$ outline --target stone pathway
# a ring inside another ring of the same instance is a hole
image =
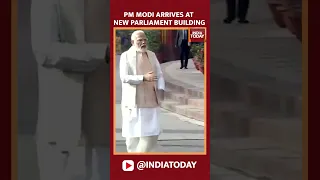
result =
[[[302,61],[301,43],[286,29],[282,29],[275,25],[265,0],[252,1],[250,6],[248,18],[252,24],[242,25],[235,23],[226,25],[221,22],[225,16],[225,1],[216,0],[211,3],[212,13],[210,38],[214,40],[210,43],[211,50],[210,66],[211,96],[223,96],[220,94],[227,93],[231,97],[235,99],[248,98],[243,100],[254,106],[290,116],[301,116],[301,109]],[[201,74],[193,68],[193,62],[189,61],[189,70],[180,70],[178,61],[174,66],[172,62],[161,64],[166,73],[170,89],[178,89],[179,94],[172,98],[167,99],[180,99],[176,97],[181,95],[181,86],[189,87],[187,89],[197,90],[199,92],[203,92],[204,83]],[[171,110],[177,112],[175,102],[169,102],[169,105],[165,104],[166,108]],[[252,92],[256,92],[254,97],[248,97]],[[179,84],[179,88],[171,87],[171,84],[175,85]],[[183,102],[179,104],[189,104]],[[195,118],[193,115],[188,117]],[[186,115],[191,113],[183,113]],[[253,103],[253,101],[260,101]]]
[[[200,92],[201,91],[204,91],[205,86],[204,81],[204,76],[201,72],[196,69],[193,63],[192,59],[190,59],[188,65],[188,69],[180,69],[180,62],[179,60],[171,62],[165,65],[167,67],[163,68],[163,73],[167,76],[175,81],[179,81],[189,85],[190,86],[194,86],[198,88]]]
[[[211,163],[244,175],[246,179],[301,179],[302,173],[302,161],[301,157],[302,147],[302,130],[300,114],[301,106],[301,77],[302,73],[301,58],[301,43],[286,29],[281,29],[276,26],[273,21],[265,0],[252,1],[248,18],[252,24],[242,25],[236,23],[228,25],[221,23],[225,16],[225,1],[217,1],[212,2],[211,21],[211,30],[210,34],[212,41],[210,52],[211,56],[210,61],[210,90],[211,100],[210,105],[211,151]],[[194,69],[192,61],[189,61],[188,70],[180,70],[179,60],[161,64],[169,90],[168,103],[165,104],[165,108],[177,113],[199,120],[195,115],[179,109],[177,104],[187,104],[186,109],[197,109],[188,105],[188,98],[197,98],[198,105],[203,96],[204,86],[204,79],[202,74]],[[239,179],[228,175],[223,178],[230,179]],[[213,172],[213,178],[221,177]],[[173,88],[175,92],[171,93]]]
[[[159,138],[160,142],[156,150],[158,152],[168,152],[166,153],[175,152],[204,152],[204,127],[200,125],[193,124],[193,122],[184,117],[178,115],[174,113],[161,109],[159,117],[160,125],[162,132]],[[117,139],[116,148],[116,152],[126,152],[125,143],[124,144],[125,139],[121,136],[121,128],[122,122],[120,104],[116,105],[116,141]]]
[[[205,107],[204,94],[204,90],[205,86],[204,81],[204,76],[201,72],[196,70],[193,63],[190,58],[190,62],[188,66],[189,69],[180,69],[180,61],[173,61],[162,64],[161,65],[166,83],[165,97],[165,101],[161,103],[161,107],[170,111],[201,122],[204,122]]]
[[[301,57],[302,59],[301,43],[286,29],[282,29],[275,25],[272,18],[265,0],[258,0],[254,1],[251,1],[248,18],[253,23],[246,25],[240,25],[236,23],[228,25],[220,23],[225,16],[225,3],[216,3],[211,5],[212,10],[211,29],[210,35],[213,40],[211,45],[211,72],[214,72],[219,69],[219,64],[222,62],[231,64],[250,76],[255,75],[258,82],[263,83],[264,79],[263,76],[267,76],[283,82],[301,85]],[[221,73],[237,76],[240,74],[226,71]],[[243,77],[248,79],[249,77]]]

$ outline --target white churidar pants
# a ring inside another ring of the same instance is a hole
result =
[[[128,152],[149,152],[154,150],[157,144],[158,138],[161,132],[158,118],[160,109],[159,107],[155,108],[134,108],[130,109],[122,106],[122,136],[126,138],[126,144]]]

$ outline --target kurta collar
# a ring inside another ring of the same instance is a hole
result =
[[[130,61],[133,67],[135,67],[136,67],[137,53],[137,51],[135,47],[133,46],[131,46],[128,51],[128,56],[130,57],[131,61]],[[151,53],[151,51],[147,50],[146,53],[148,57],[148,59],[152,65],[152,66],[155,72],[156,71],[157,71],[156,65],[153,58],[151,57],[153,57]],[[136,69],[134,68],[133,69],[134,74],[136,74]]]

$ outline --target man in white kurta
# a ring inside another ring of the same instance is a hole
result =
[[[155,54],[147,49],[147,37],[143,31],[138,30],[132,33],[131,41],[132,47],[121,55],[120,60],[120,78],[122,82],[122,99],[121,103],[122,115],[122,136],[126,138],[127,151],[139,153],[150,152],[154,150],[157,144],[158,138],[161,132],[158,118],[159,114],[159,104],[163,97],[165,85],[159,62]]]
[[[109,103],[108,92],[108,66],[105,62],[106,49],[109,41],[108,12],[108,1],[102,0],[32,0],[31,11],[31,28],[32,48],[38,64],[39,92],[39,104],[37,130],[37,146],[38,164],[41,180],[61,180],[74,179],[80,175],[90,179],[92,166],[91,159],[93,149],[102,154],[101,160],[107,164],[108,151],[105,145],[108,141],[108,120],[109,116],[106,110]],[[101,179],[106,179],[106,165],[100,169],[105,173]],[[86,152],[84,153],[79,143],[85,145]]]

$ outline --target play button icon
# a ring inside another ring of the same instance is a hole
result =
[[[128,163],[126,163],[126,169],[129,169],[132,165]]]
[[[124,160],[122,163],[122,167],[123,171],[133,171],[134,169],[134,162],[131,160]]]

